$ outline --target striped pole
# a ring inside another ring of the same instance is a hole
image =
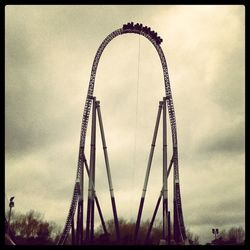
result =
[[[96,99],[97,98],[93,97],[92,117],[91,137],[91,141],[90,160],[89,179],[88,194],[87,212],[86,225],[86,241],[87,241],[91,238],[92,240],[93,234],[93,219],[94,219],[92,215],[93,211],[93,203],[94,179],[94,175],[95,155],[95,149],[96,133],[95,135],[96,129],[96,109],[95,105]]]
[[[158,210],[161,199],[162,198],[163,188],[162,189],[160,193],[159,198],[158,198],[156,206],[151,220],[148,231],[147,230],[147,234],[145,239],[145,243],[146,245],[149,239],[150,234],[152,229],[155,218]],[[167,176],[168,178],[171,170],[171,168],[173,164],[173,156],[172,158],[169,165],[167,173]]]
[[[156,122],[153,136],[150,153],[149,157],[148,162],[145,179],[144,182],[142,194],[138,212],[136,224],[135,229],[134,238],[134,242],[136,243],[138,235],[138,231],[139,231],[141,217],[144,203],[146,192],[149,176],[152,162],[155,145],[159,124],[161,113],[163,102],[161,101],[160,100],[159,105],[158,112]]]
[[[167,240],[167,221],[168,203],[168,189],[167,184],[168,186],[167,179],[167,132],[166,113],[166,99],[164,96],[163,101],[163,239]]]
[[[96,194],[96,191],[95,193],[95,197],[94,197],[97,208],[101,222],[103,229],[104,233],[106,234],[108,233],[106,227],[105,223],[101,209],[98,198]],[[84,158],[84,162],[86,169],[87,174],[89,177],[89,171],[87,162],[86,158]]]
[[[104,154],[105,162],[107,173],[108,180],[110,192],[111,201],[114,219],[114,222],[116,231],[116,235],[118,242],[120,239],[120,232],[118,219],[116,206],[114,192],[111,175],[109,160],[108,155],[107,148],[104,131],[102,117],[100,107],[100,101],[97,101],[96,104],[97,111],[99,122],[100,131],[101,135],[103,148]]]
[[[93,130],[91,146],[93,150],[92,151],[92,171],[92,175],[91,196],[91,204],[92,202],[91,209],[91,213],[90,230],[90,238],[92,242],[94,239],[94,215],[95,199],[94,201],[95,193],[95,169],[96,151],[96,99],[97,98],[93,97]],[[91,165],[91,162],[90,163]]]
[[[72,241],[72,245],[75,245],[75,235],[74,222],[74,217],[72,218],[71,229],[71,233]]]

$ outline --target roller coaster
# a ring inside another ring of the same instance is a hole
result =
[[[177,244],[183,244],[187,238],[184,223],[182,208],[180,189],[177,140],[176,121],[175,113],[170,85],[167,63],[162,49],[160,45],[163,41],[161,37],[157,36],[157,32],[153,31],[150,27],[144,26],[142,24],[130,22],[109,34],[102,42],[97,51],[92,66],[87,95],[83,112],[80,139],[77,169],[72,198],[69,211],[63,231],[57,245],[64,245],[70,232],[75,239],[73,243],[79,245],[92,243],[94,232],[94,205],[96,204],[104,232],[108,233],[106,228],[101,209],[95,190],[95,154],[96,124],[97,118],[99,121],[109,185],[111,201],[113,212],[116,235],[118,244],[120,241],[120,231],[111,176],[103,126],[100,107],[100,102],[93,96],[97,69],[100,58],[105,48],[115,37],[129,33],[134,33],[143,36],[150,41],[155,48],[160,58],[163,72],[164,80],[165,95],[159,105],[158,113],[146,171],[146,175],[144,183],[135,227],[134,238],[134,243],[137,244],[141,218],[151,166],[159,123],[162,111],[163,115],[163,186],[158,199],[145,241],[147,243],[161,199],[163,199],[163,238],[167,244],[171,244],[170,238]],[[173,167],[173,180],[174,184],[173,189],[173,237],[171,237],[170,220],[170,212],[168,208],[168,176]],[[166,110],[168,110],[169,119],[171,128],[173,154],[170,158],[169,166],[167,166],[166,121],[167,115]],[[84,239],[83,220],[84,184],[84,170],[85,168],[89,178],[85,235]],[[89,118],[91,110],[92,105],[91,147],[90,160],[89,166],[85,153],[85,142]],[[77,218],[76,231],[75,233],[74,218],[77,210]]]

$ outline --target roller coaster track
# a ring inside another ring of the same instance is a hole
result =
[[[88,90],[84,108],[81,129],[78,163],[75,184],[72,199],[69,210],[64,229],[58,243],[60,245],[64,244],[70,231],[71,227],[72,220],[75,213],[78,200],[79,192],[77,187],[79,178],[80,180],[81,171],[84,165],[85,158],[84,151],[86,135],[92,100],[94,89],[96,73],[99,61],[102,54],[105,48],[115,37],[128,33],[133,33],[144,36],[146,38],[151,42],[157,51],[160,58],[161,63],[163,71],[164,79],[165,92],[167,100],[167,104],[171,128],[172,137],[173,155],[174,177],[174,220],[177,222],[174,222],[174,232],[176,241],[181,241],[186,239],[186,236],[184,223],[181,203],[181,199],[179,181],[178,158],[177,138],[176,125],[176,119],[171,90],[167,64],[164,54],[159,42],[151,33],[146,30],[141,28],[135,28],[135,26],[128,25],[128,27],[118,29],[109,34],[103,41],[99,47],[97,51],[93,62],[92,67]]]

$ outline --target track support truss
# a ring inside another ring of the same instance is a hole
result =
[[[166,105],[163,109],[168,111],[170,125],[172,136],[172,143],[173,155],[170,162],[170,166],[167,170],[167,155],[166,153],[167,145],[163,145],[164,156],[163,165],[163,186],[160,197],[158,199],[155,212],[157,212],[162,195],[163,197],[163,233],[162,237],[168,239],[170,222],[169,221],[167,188],[168,184],[166,174],[167,176],[173,164],[174,186],[174,201],[173,222],[174,240],[177,244],[185,241],[186,237],[181,200],[179,174],[177,136],[175,112],[173,102],[167,64],[166,59],[161,47],[162,39],[157,33],[150,28],[141,24],[134,24],[131,22],[109,34],[103,41],[96,52],[91,71],[87,96],[83,112],[80,140],[76,178],[74,185],[73,194],[69,210],[64,229],[58,243],[60,245],[64,245],[70,231],[76,236],[71,240],[76,244],[83,244],[83,229],[84,213],[83,209],[84,205],[83,193],[84,173],[84,165],[89,176],[89,186],[87,210],[85,241],[93,240],[94,226],[94,208],[96,204],[101,221],[104,233],[108,234],[98,199],[95,190],[95,147],[92,143],[95,144],[95,138],[96,124],[92,124],[92,134],[90,165],[89,170],[85,156],[85,142],[91,107],[93,105],[92,115],[95,115],[95,120],[98,116],[102,140],[106,167],[109,184],[110,194],[116,232],[117,241],[119,242],[120,236],[120,232],[112,183],[111,179],[109,163],[100,109],[100,103],[93,98],[96,74],[97,69],[101,55],[108,44],[116,37],[120,35],[124,35],[130,33],[141,35],[148,39],[155,48],[159,56],[162,67],[164,79],[165,97],[161,105]],[[142,212],[145,198],[146,190],[154,149],[155,142],[153,138],[145,180],[136,223],[134,239],[137,240]],[[74,217],[77,207],[77,214],[76,233],[74,230]],[[154,138],[156,136],[159,124],[155,127]],[[150,236],[151,228],[148,232]],[[159,109],[161,113],[162,107]]]

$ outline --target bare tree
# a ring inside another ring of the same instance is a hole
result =
[[[220,233],[219,238],[212,241],[212,244],[217,245],[237,245],[244,244],[245,238],[245,233],[244,229],[240,226],[238,227],[232,227],[228,230],[222,229]]]
[[[186,233],[187,239],[190,245],[197,245],[201,244],[199,242],[199,236],[193,233],[188,229],[186,229]]]
[[[44,220],[44,216],[40,213],[34,210],[30,210],[25,214],[17,213],[13,213],[12,218],[11,224],[10,226],[16,238],[17,244],[30,244],[28,243],[35,244],[55,244],[56,240],[60,234],[60,228],[53,222],[48,222]]]
[[[234,241],[238,244],[242,243],[245,239],[245,233],[244,229],[240,226],[241,227],[233,227],[229,229],[227,236],[229,240]]]

